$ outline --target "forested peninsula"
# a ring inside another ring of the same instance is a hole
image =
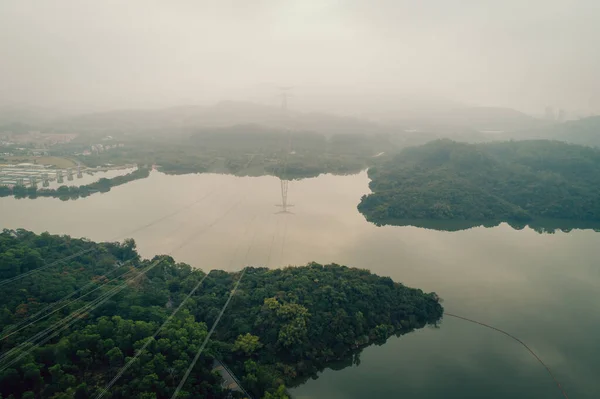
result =
[[[3,398],[93,398],[107,384],[150,338],[149,343],[132,365],[117,381],[107,398],[170,398],[242,273],[213,270],[208,273],[176,261],[168,256],[158,256],[151,260],[140,259],[132,239],[119,243],[102,243],[45,233],[39,235],[23,230],[4,230],[0,235],[0,278],[2,301],[0,311],[1,351],[5,356],[0,363],[0,393]],[[367,271],[343,266],[311,263],[305,266],[270,270],[266,268],[248,267],[235,294],[179,397],[185,398],[243,396],[240,392],[228,392],[214,368],[214,359],[218,359],[231,368],[253,398],[287,398],[285,388],[311,377],[335,360],[356,361],[360,349],[372,343],[382,343],[393,334],[400,335],[436,322],[442,317],[443,309],[436,294],[414,289]],[[18,346],[74,313],[74,324],[37,347]],[[152,335],[203,278],[199,287],[154,339]],[[116,288],[120,288],[99,306],[84,308]],[[15,276],[32,271],[31,275],[14,280]],[[30,354],[17,349],[32,349]],[[44,314],[48,317],[32,323]]]
[[[391,158],[369,169],[371,194],[363,196],[358,207],[368,220],[377,224],[434,226],[439,221],[451,221],[466,227],[479,224],[492,225],[505,221],[517,226],[545,219],[571,221],[578,225],[600,222],[600,150],[556,141],[541,140],[500,142],[476,144],[461,143],[448,140],[437,140],[418,147],[407,148]]]

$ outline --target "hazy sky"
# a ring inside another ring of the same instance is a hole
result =
[[[297,104],[315,103],[324,108],[357,107],[388,102],[387,108],[412,102],[413,98],[457,101],[469,104],[510,106],[531,112],[542,112],[546,104],[579,112],[600,111],[600,0],[362,0],[272,0],[207,1],[145,0],[0,0],[0,103],[20,102],[78,108],[95,107],[110,108],[191,104],[230,98],[274,102],[277,85],[293,85]]]

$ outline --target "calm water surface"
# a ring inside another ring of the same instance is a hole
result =
[[[321,263],[334,262],[367,269],[409,285],[438,293],[444,300],[446,310],[502,328],[522,339],[550,366],[572,399],[600,398],[600,234],[589,230],[574,230],[570,233],[540,234],[528,228],[518,231],[504,224],[494,228],[476,228],[452,233],[411,227],[377,227],[365,221],[355,208],[361,196],[368,191],[366,173],[343,177],[327,175],[289,183],[288,201],[294,214],[274,214],[282,200],[279,179],[272,177],[238,177],[213,174],[170,176],[155,172],[148,178],[114,188],[110,192],[67,202],[52,198],[24,199],[0,198],[0,227],[84,236],[94,240],[115,240],[133,236],[143,257],[170,252],[176,259],[206,270],[213,269],[239,270],[247,263],[272,267],[316,261]],[[292,390],[295,398],[563,398],[544,369],[522,347],[502,334],[447,316],[438,329],[427,328],[363,350],[359,364],[338,370],[327,369],[315,379]]]

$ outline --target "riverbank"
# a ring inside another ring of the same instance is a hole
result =
[[[54,189],[45,188],[39,189],[35,186],[26,187],[17,185],[12,187],[4,186],[0,186],[0,197],[14,196],[16,198],[27,198],[34,199],[40,197],[48,197],[59,198],[63,200],[75,199],[88,196],[98,192],[102,193],[110,191],[111,188],[139,179],[147,178],[150,173],[150,169],[146,167],[139,167],[136,170],[125,175],[108,178],[101,178],[96,182],[90,184],[78,186],[68,186],[64,185]]]

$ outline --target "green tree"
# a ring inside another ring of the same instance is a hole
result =
[[[81,383],[81,384],[77,386],[74,395],[74,399],[87,399],[90,397],[87,385],[86,383]]]
[[[253,354],[256,350],[263,345],[259,342],[260,338],[249,333],[248,333],[244,335],[239,335],[234,344],[232,350],[235,351],[240,351],[247,355]]]
[[[263,397],[263,399],[289,399],[289,397],[286,393],[285,386],[283,385],[279,385],[279,387],[273,392],[272,393],[268,392],[267,391]]]
[[[106,357],[108,358],[109,363],[111,367],[115,367],[120,366],[123,360],[123,354],[120,348],[116,347],[111,349],[106,353]]]

